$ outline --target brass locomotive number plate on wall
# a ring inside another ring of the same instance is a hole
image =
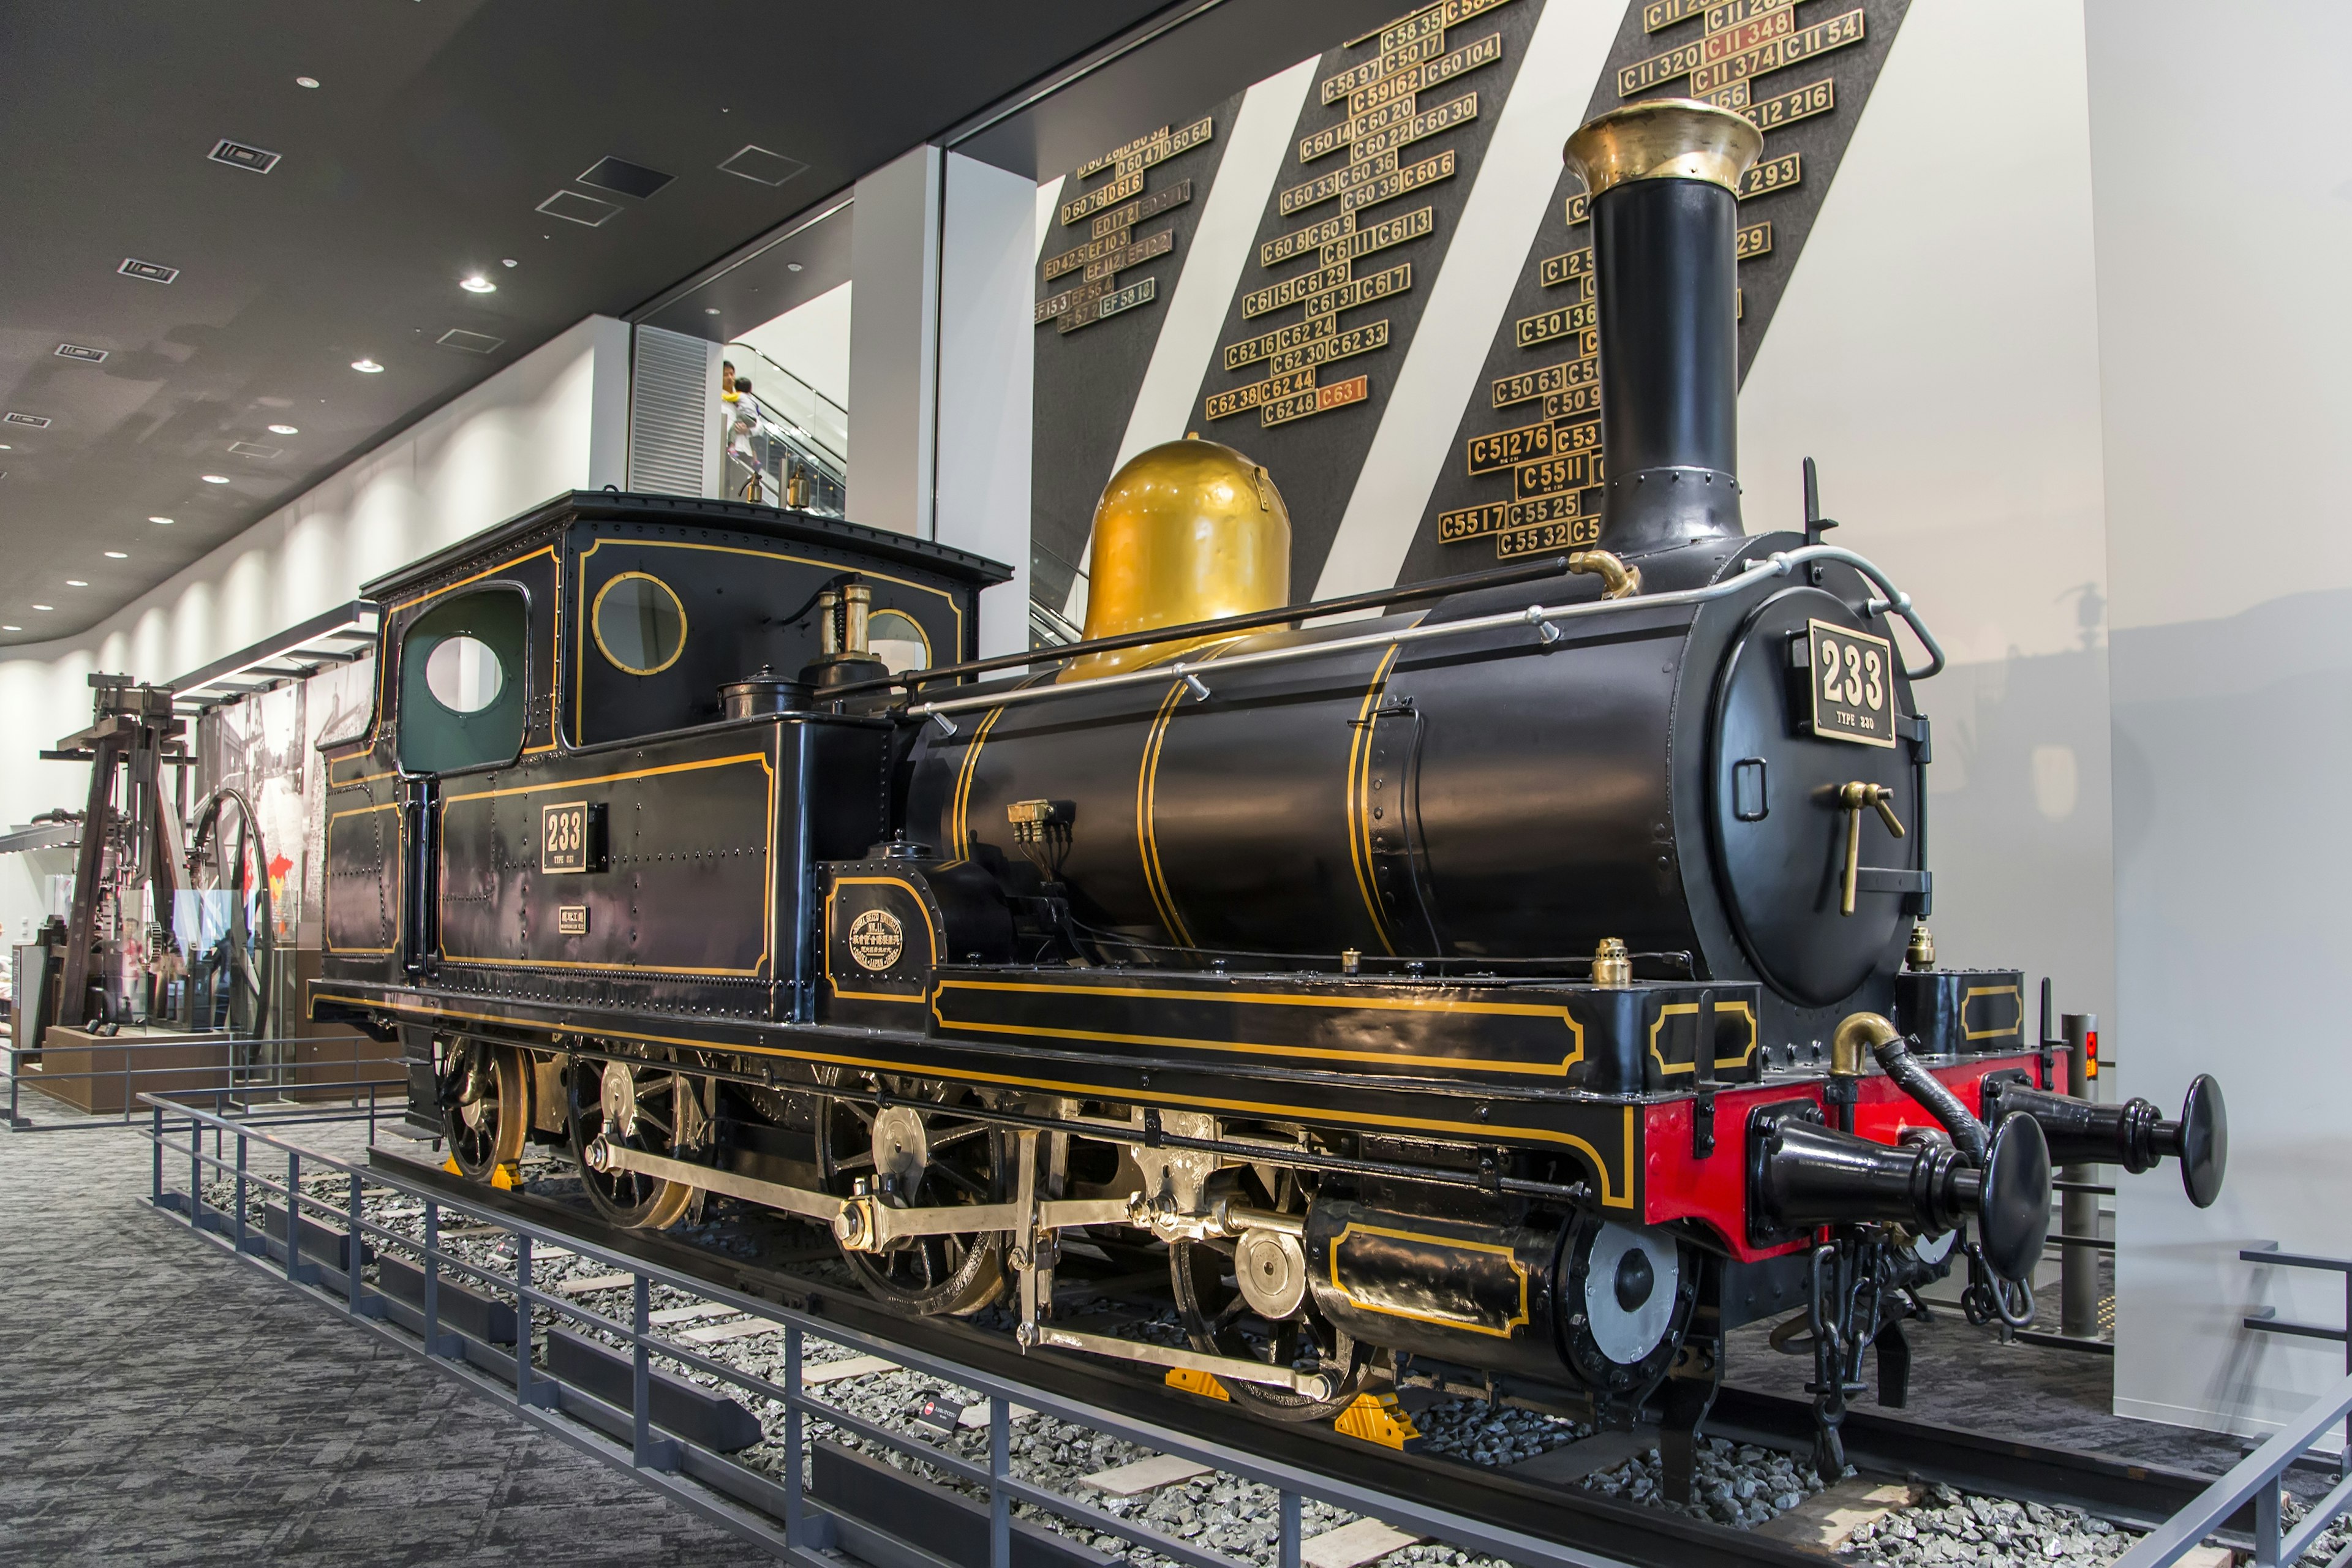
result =
[[[1811,727],[1815,737],[1892,748],[1896,742],[1894,722],[1894,649],[1889,639],[1815,620],[1809,621]]]

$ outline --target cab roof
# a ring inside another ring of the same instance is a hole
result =
[[[517,540],[553,523],[609,522],[713,528],[782,542],[834,546],[980,589],[1010,580],[1013,569],[989,558],[905,534],[802,512],[787,511],[746,502],[608,490],[569,490],[362,585],[362,596],[379,601],[429,584],[457,569],[494,557]]]

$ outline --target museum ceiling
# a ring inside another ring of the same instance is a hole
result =
[[[686,8],[608,0],[360,0],[335,5],[255,0],[236,5],[15,6],[0,21],[0,125],[17,153],[0,178],[0,645],[43,641],[85,629],[374,446],[591,313],[625,314],[913,144],[931,138],[1163,8],[1161,0],[1001,0],[985,6],[901,0],[886,28],[864,7],[718,1]]]

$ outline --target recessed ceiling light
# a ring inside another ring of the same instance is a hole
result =
[[[515,258],[502,258],[501,265],[510,269],[519,266],[519,260]]]
[[[201,475],[203,481],[208,483],[224,485],[230,482],[229,477],[212,474]]]
[[[280,153],[222,138],[208,155],[211,161],[260,174],[269,174],[280,160]]]
[[[47,612],[53,610],[54,606],[45,604],[36,604],[31,606],[34,610]]]
[[[307,76],[300,76],[295,79],[297,86],[309,89],[316,89],[321,85],[317,79]]]
[[[272,424],[266,427],[270,433],[281,436],[292,436],[299,433],[299,427],[287,424]]]
[[[19,626],[8,625],[0,625],[0,632],[21,632],[23,628]]]
[[[69,579],[66,581],[66,585],[79,588],[90,585],[86,580]]]
[[[461,287],[467,291],[479,294],[496,291],[497,285],[485,277],[478,274],[467,278],[461,280]]]
[[[169,516],[150,516],[150,523],[167,526],[173,525],[176,521]]]
[[[705,309],[705,314],[710,316],[719,316],[721,312],[719,308],[712,307],[709,307]]]
[[[117,560],[128,559],[127,552],[120,551],[107,551],[103,552],[107,558]]]
[[[352,368],[363,374],[380,374],[385,369],[383,365],[370,359],[363,358],[352,363]]]
[[[803,264],[793,263],[788,263],[788,271],[795,273],[801,272],[803,268]]]
[[[0,444],[0,451],[13,450],[13,446],[6,444]]]

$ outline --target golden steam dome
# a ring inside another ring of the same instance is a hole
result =
[[[1132,458],[1114,475],[1098,502],[1092,527],[1089,590],[1083,634],[1089,639],[1276,608],[1289,603],[1290,527],[1286,508],[1265,468],[1224,444],[1191,437],[1150,448]],[[1176,657],[1217,639],[1196,637],[1086,656],[1075,661],[1063,679],[1099,676]]]

